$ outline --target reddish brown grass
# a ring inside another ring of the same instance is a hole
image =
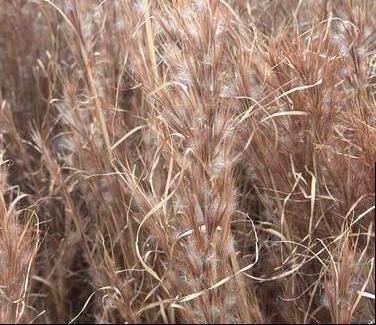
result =
[[[328,1],[144,0],[95,1],[67,0],[4,1],[0,10],[0,251],[0,323],[32,322],[165,323],[374,323],[374,217],[376,141],[376,55],[376,4],[372,1]]]

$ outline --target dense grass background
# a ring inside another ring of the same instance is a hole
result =
[[[376,1],[359,0],[254,0],[98,0],[0,0],[0,323],[34,322],[163,323],[375,323],[374,221],[376,140]]]

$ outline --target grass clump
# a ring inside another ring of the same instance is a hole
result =
[[[374,322],[374,219],[376,139],[375,57],[376,53],[376,4],[372,1],[271,1],[173,0],[147,1],[16,0],[3,3],[0,13],[0,115],[0,263],[0,322],[78,323],[335,323]]]

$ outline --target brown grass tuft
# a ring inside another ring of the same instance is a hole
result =
[[[4,2],[0,11],[0,118],[0,323],[25,321],[43,323],[91,322],[106,323],[374,323],[374,218],[376,141],[375,84],[376,4],[372,1],[332,1],[142,0],[95,1],[17,0]]]

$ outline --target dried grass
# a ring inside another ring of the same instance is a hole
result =
[[[16,0],[3,3],[0,13],[0,74],[5,77],[0,80],[0,144],[2,151],[0,181],[0,322],[74,323],[79,322],[118,323],[335,323],[374,322],[374,217],[376,141],[375,84],[376,7],[374,1],[300,1],[174,0],[146,1]]]

